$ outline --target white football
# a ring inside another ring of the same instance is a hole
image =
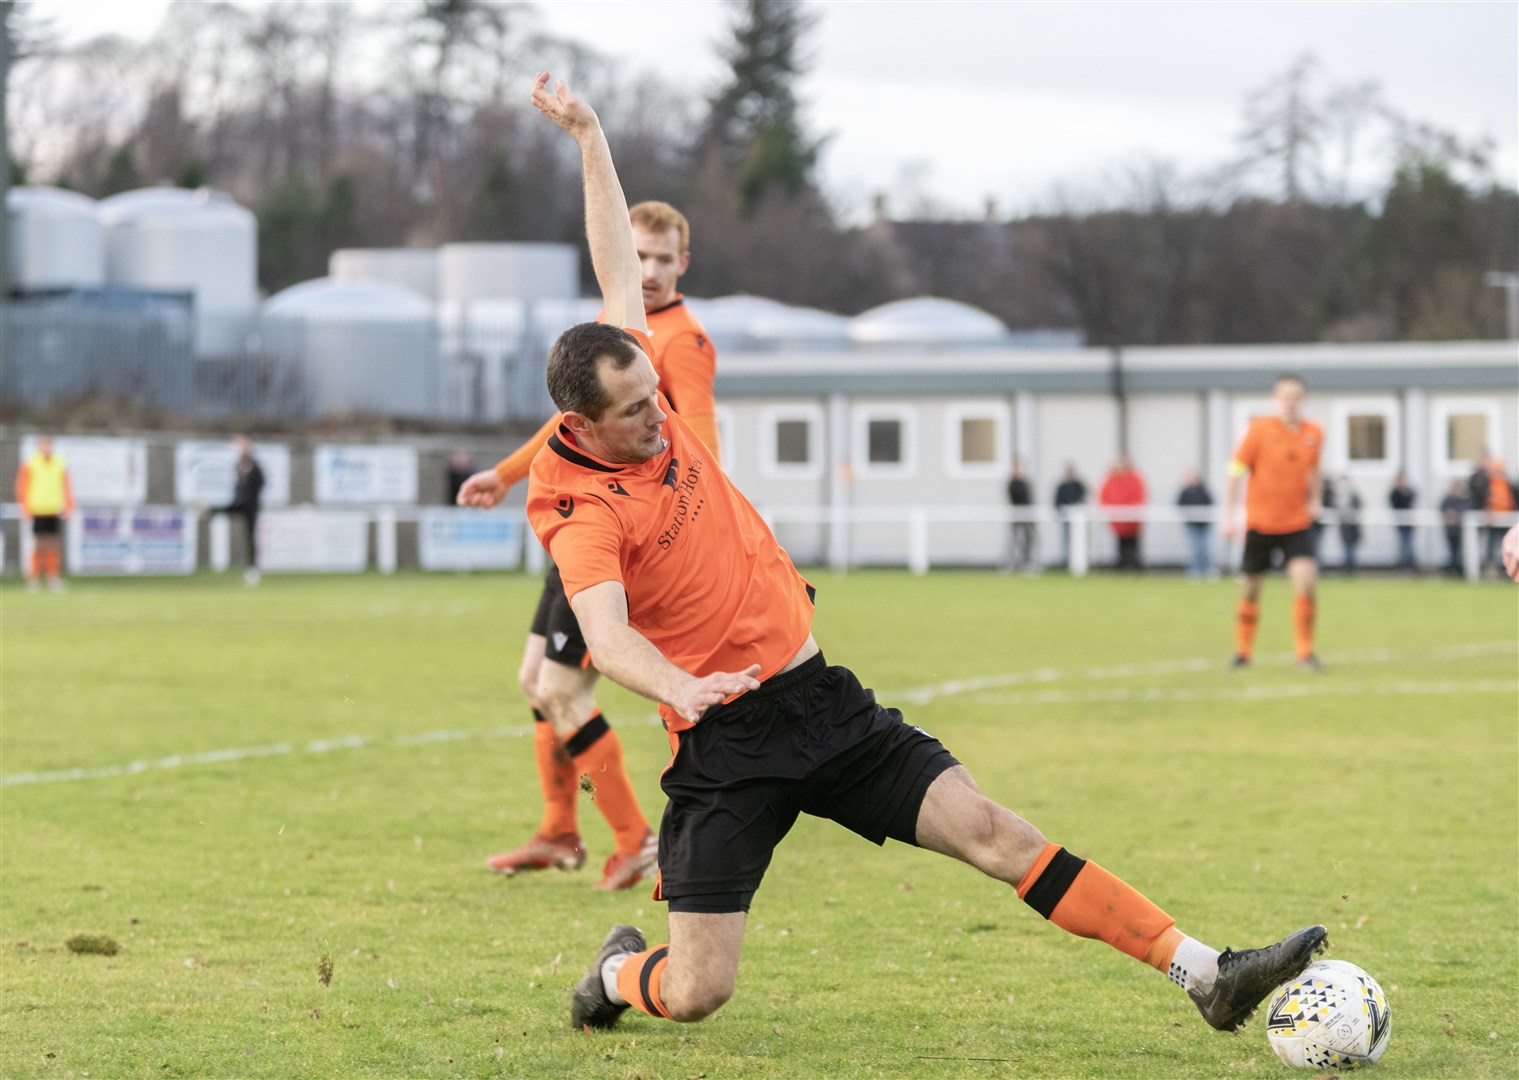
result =
[[[1296,1068],[1347,1070],[1377,1063],[1388,1045],[1391,1029],[1390,1011],[1384,993],[1375,979],[1362,969],[1342,960],[1320,960],[1309,965],[1301,974],[1283,984],[1270,997],[1266,1012],[1267,1038],[1273,1050],[1283,1063]]]

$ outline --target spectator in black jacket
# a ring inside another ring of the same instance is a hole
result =
[[[1072,507],[1085,504],[1087,493],[1086,486],[1079,476],[1074,464],[1067,463],[1062,480],[1055,490],[1054,503],[1056,513],[1062,515]],[[1063,545],[1063,557],[1065,564],[1069,566],[1070,554],[1070,522],[1063,522],[1061,526]]]
[[[1416,492],[1409,484],[1405,472],[1401,469],[1396,476],[1388,497],[1390,509],[1399,512],[1406,512],[1412,509],[1416,500]],[[1396,527],[1399,546],[1399,555],[1398,568],[1412,571],[1417,568],[1414,550],[1414,530],[1412,524],[1398,523]]]
[[[250,443],[246,436],[238,435],[232,441],[238,455],[235,467],[235,485],[232,501],[217,511],[241,518],[245,528],[248,557],[244,578],[246,585],[256,585],[260,578],[256,530],[265,478],[260,466],[252,455]]]
[[[1458,576],[1463,575],[1462,544],[1462,521],[1464,513],[1471,507],[1469,493],[1465,484],[1459,480],[1455,480],[1439,506],[1449,554],[1448,561],[1445,568],[1448,573]]]
[[[1185,524],[1190,550],[1188,576],[1195,579],[1218,576],[1212,565],[1210,548],[1212,528],[1211,522],[1202,520],[1189,520]],[[1176,503],[1185,510],[1196,510],[1213,506],[1213,497],[1196,470],[1188,469],[1184,475],[1184,484]]]
[[[1013,520],[1009,540],[1010,544],[1008,566],[1009,571],[1032,570],[1037,568],[1035,524],[1033,520]],[[1032,488],[1026,476],[1021,459],[1015,459],[1007,486],[1007,498],[1015,513],[1025,513],[1033,504]]]
[[[1357,570],[1357,550],[1363,538],[1361,522],[1362,499],[1348,475],[1341,475],[1333,485],[1334,503],[1338,513],[1344,572],[1351,575]]]

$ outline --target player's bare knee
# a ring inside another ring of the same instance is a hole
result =
[[[670,985],[668,976],[665,983],[664,1004],[673,1020],[684,1023],[698,1022],[713,1014],[731,998],[734,990],[734,982],[731,977],[725,978],[718,975]]]
[[[1022,876],[1044,846],[1045,839],[1038,829],[1015,813],[983,797],[975,818],[975,840],[977,856],[973,863],[985,873],[1001,880],[1015,881]]]
[[[537,693],[537,708],[552,727],[556,736],[562,739],[570,739],[594,711],[595,701],[579,693],[552,688],[545,689],[541,683]]]

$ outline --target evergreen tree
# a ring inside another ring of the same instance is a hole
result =
[[[790,197],[812,190],[812,173],[820,146],[803,133],[794,86],[804,68],[800,41],[816,19],[793,0],[741,0],[732,29],[733,40],[722,52],[732,74],[711,100],[703,150],[716,159],[736,186],[743,212],[751,213],[767,193],[775,189]]]

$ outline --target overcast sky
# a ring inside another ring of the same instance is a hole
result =
[[[1325,85],[1375,81],[1395,110],[1468,137],[1493,139],[1499,178],[1519,184],[1519,4],[1512,2],[1026,3],[941,0],[934,2],[809,2],[818,15],[803,92],[805,119],[812,133],[829,136],[821,167],[824,186],[846,209],[861,212],[875,190],[889,190],[901,201],[914,188],[955,213],[976,214],[989,196],[1006,212],[1036,207],[1058,183],[1080,187],[1142,158],[1166,159],[1189,171],[1219,166],[1235,152],[1244,98],[1308,52],[1318,57]],[[713,45],[722,40],[731,11],[721,0],[645,0],[636,4],[557,0],[536,5],[543,26],[703,95],[723,74]],[[107,31],[143,38],[159,23],[166,0],[38,0],[69,40]]]

